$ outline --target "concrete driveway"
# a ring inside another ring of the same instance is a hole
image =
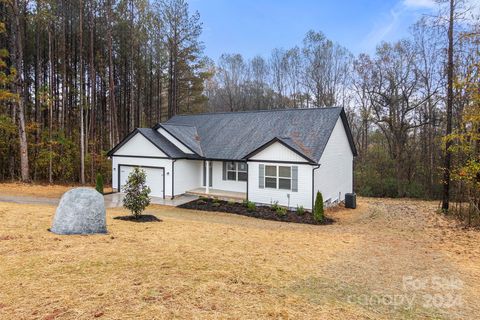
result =
[[[57,205],[60,199],[56,198],[36,197],[28,196],[0,195],[0,202],[7,202],[23,204],[38,204]],[[181,195],[172,200],[168,198],[166,199],[161,198],[157,197],[151,197],[151,204],[157,204],[171,206],[177,206],[194,200],[198,198],[198,197],[190,195]],[[104,196],[106,208],[113,208],[122,206],[122,200],[125,194],[119,193],[112,193]]]

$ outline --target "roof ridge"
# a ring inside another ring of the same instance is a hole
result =
[[[187,127],[196,128],[196,126],[187,124],[181,124],[171,123],[165,122],[163,123],[159,123],[162,125],[178,126],[183,126]]]
[[[270,109],[254,110],[236,111],[232,111],[212,112],[208,112],[192,114],[178,114],[173,117],[176,117],[192,116],[203,115],[207,115],[228,114],[233,114],[254,113],[274,112],[281,111],[299,111],[316,110],[337,109],[343,109],[343,107],[337,106],[333,106],[329,107],[325,107],[305,108],[290,108]],[[166,121],[165,124],[169,124]]]

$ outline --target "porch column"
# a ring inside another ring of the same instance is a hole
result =
[[[209,194],[209,182],[210,178],[209,175],[210,161],[206,160],[206,171],[205,169],[206,175],[206,184],[205,182],[206,188],[206,194]]]

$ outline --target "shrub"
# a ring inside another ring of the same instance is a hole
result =
[[[247,211],[250,211],[251,212],[256,210],[256,206],[254,202],[248,201],[246,203]]]
[[[201,205],[205,205],[207,202],[205,200],[199,199],[197,202],[197,204]]]
[[[101,173],[97,173],[96,180],[96,187],[95,189],[101,194],[105,193],[104,192],[104,182],[103,175]]]
[[[213,202],[212,205],[212,207],[218,207],[222,204],[221,203],[217,201],[218,202]]]
[[[215,203],[220,203],[220,200],[219,199],[215,197],[216,198],[213,198],[212,202]]]
[[[284,207],[277,206],[277,209],[275,211],[277,216],[284,217],[287,215],[287,209]]]
[[[272,205],[271,206],[271,207],[273,211],[277,211],[280,206],[278,205],[278,201],[274,201]]]
[[[228,203],[228,205],[232,206],[236,204],[236,202],[232,200],[229,200]]]
[[[199,200],[205,201],[205,202],[209,200],[209,198],[204,196],[199,196]]]
[[[297,215],[302,216],[305,214],[305,210],[303,206],[299,205],[301,206],[297,206],[297,210],[296,211]]]
[[[314,217],[315,221],[320,222],[322,222],[324,218],[323,198],[322,193],[319,191],[317,191],[317,192],[314,209]]]
[[[123,205],[126,209],[130,210],[137,220],[141,214],[144,210],[150,203],[149,195],[151,190],[145,183],[146,181],[146,175],[145,171],[137,167],[129,174],[127,182],[123,188],[123,190],[126,194],[123,200]]]

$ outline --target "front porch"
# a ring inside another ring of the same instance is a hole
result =
[[[240,202],[246,200],[246,193],[242,192],[238,192],[216,189],[208,188],[208,193],[205,187],[197,188],[187,191],[186,194],[190,195],[201,196],[211,198],[216,198],[220,200]]]

